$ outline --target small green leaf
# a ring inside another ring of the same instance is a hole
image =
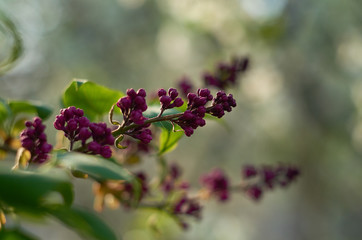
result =
[[[71,208],[64,207],[60,207],[50,211],[53,216],[57,218],[66,225],[71,228],[78,232],[80,235],[86,239],[103,240],[117,240],[116,236],[110,228],[98,217],[94,214],[88,211],[78,208],[73,207]]]
[[[65,107],[74,106],[80,108],[84,110],[86,116],[90,118],[90,120],[94,120],[98,117],[100,117],[108,113],[113,104],[117,102],[120,98],[124,96],[122,92],[110,89],[92,82],[85,80],[73,80],[63,94],[62,99],[63,104]]]
[[[0,231],[0,239],[5,240],[36,240],[39,239],[35,237],[24,232],[19,229],[3,229],[1,230]]]
[[[179,141],[184,134],[180,127],[177,125],[175,125],[175,128],[176,132],[172,131],[173,130],[169,131],[168,129],[163,128],[160,135],[159,142],[159,154],[163,154],[167,152],[169,152],[175,149],[177,146],[178,141]],[[179,130],[181,131],[176,131]]]
[[[14,115],[21,113],[26,113],[35,114],[39,116],[39,117],[43,119],[47,119],[51,114],[53,110],[49,107],[45,105],[35,101],[15,100],[9,100],[8,103],[11,110]]]
[[[47,205],[58,204],[60,202],[49,202],[47,198],[50,195],[54,193],[59,193],[65,205],[70,205],[73,200],[73,187],[68,176],[64,171],[58,170],[57,171],[53,170],[43,173],[35,172],[11,171],[0,170],[0,201],[8,205],[25,211],[34,212],[38,210],[44,210]]]
[[[109,160],[99,157],[91,155],[78,153],[68,153],[66,154],[59,154],[57,160],[59,165],[67,168],[73,171],[78,171],[87,174],[92,178],[98,181],[109,180],[124,180],[130,182],[133,180],[133,175],[127,170],[121,166]]]
[[[24,130],[25,126],[25,123],[27,119],[26,117],[23,117],[19,119],[14,122],[12,127],[11,134],[12,136],[16,136],[19,135],[22,130]]]
[[[160,106],[159,104],[155,104],[148,107],[148,109],[142,114],[146,117],[149,118],[153,118],[157,116],[160,112]],[[168,121],[160,121],[152,124],[156,126],[170,131],[174,128],[173,127],[172,124]],[[172,109],[165,110],[162,116],[165,116],[173,114],[181,113],[180,109],[174,108]]]

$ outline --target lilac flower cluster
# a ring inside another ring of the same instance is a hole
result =
[[[216,197],[219,201],[224,202],[229,199],[229,182],[227,177],[221,169],[217,168],[201,177],[200,181],[203,186],[208,190],[210,194]]]
[[[180,107],[182,106],[184,102],[182,99],[183,98],[178,97],[178,91],[174,88],[169,88],[168,92],[167,93],[165,89],[159,89],[158,92],[159,100],[161,104],[161,110],[162,112],[167,109],[170,109],[176,107]]]
[[[246,188],[246,192],[252,199],[257,200],[261,198],[264,190],[271,189],[278,185],[284,187],[288,185],[295,180],[300,173],[299,169],[295,167],[291,166],[283,166],[281,165],[276,167],[270,166],[265,166],[259,169],[258,169],[252,165],[245,165],[242,170],[242,176],[244,180],[249,180],[253,178],[257,178],[256,183],[255,181]]]
[[[176,215],[187,215],[199,219],[201,218],[201,212],[202,208],[198,201],[195,199],[189,198],[185,193],[174,205],[172,208],[172,212]],[[185,222],[181,221],[181,225],[185,230],[188,226]]]
[[[123,97],[117,102],[117,106],[121,109],[124,119],[125,123],[134,123],[140,125],[144,124],[144,120],[146,119],[143,115],[142,113],[147,110],[147,106],[145,98],[146,96],[146,91],[142,88],[137,91],[137,92],[133,89],[128,89],[126,93],[128,95],[124,97]]]
[[[226,93],[222,91],[218,91],[220,92],[217,92],[217,95],[213,102],[213,106],[209,111],[210,114],[219,118],[221,118],[225,113],[225,111],[230,112],[232,111],[232,107],[236,107],[236,102],[232,94],[226,95]]]
[[[121,109],[123,116],[123,122],[122,126],[127,126],[133,123],[141,126],[131,129],[124,134],[140,140],[144,143],[149,143],[152,139],[152,132],[147,128],[151,124],[144,124],[144,121],[148,119],[143,116],[143,112],[147,110],[147,106],[145,96],[146,98],[146,91],[141,88],[137,92],[133,89],[127,89],[127,96],[123,97],[117,102],[117,106]]]
[[[180,189],[185,190],[189,188],[189,183],[185,181],[178,181],[182,173],[182,171],[180,167],[176,164],[174,163],[169,166],[168,174],[162,184],[162,190],[163,190],[165,194],[169,194],[173,191],[177,189]]]
[[[121,190],[120,198],[121,202],[126,206],[130,206],[129,205],[132,200],[134,200],[135,195],[135,191],[134,186],[130,183],[125,183],[122,192]],[[147,184],[147,177],[145,173],[143,172],[139,172],[134,174],[140,184],[140,200],[148,193],[149,189],[148,185]]]
[[[106,123],[92,123],[85,117],[82,109],[76,108],[72,106],[65,109],[60,109],[60,114],[56,116],[54,123],[54,127],[58,130],[63,131],[65,136],[69,139],[70,143],[70,148],[72,151],[73,146],[76,141],[81,141],[82,149],[81,147],[82,152],[93,154],[95,155],[98,154],[105,158],[111,158],[112,152],[110,147],[114,142],[114,137],[112,136],[111,129],[107,127]],[[92,137],[92,141],[88,143],[86,142]]]
[[[181,127],[184,131],[186,136],[191,136],[196,128],[200,126],[201,127],[206,124],[205,120],[203,119],[205,115],[206,111],[206,104],[213,99],[213,97],[208,89],[198,89],[197,94],[193,93],[189,93],[187,96],[188,100],[188,105],[187,109],[182,116],[177,119],[172,121]]]
[[[172,121],[180,126],[184,131],[186,136],[191,136],[196,128],[204,126],[206,123],[204,119],[206,113],[216,116],[220,118],[224,115],[224,110],[229,112],[233,109],[231,108],[236,106],[235,100],[231,94],[227,96],[224,92],[220,91],[217,93],[217,97],[215,98],[212,96],[209,89],[205,88],[206,89],[198,89],[197,94],[193,93],[189,93],[187,96],[188,100],[188,106],[186,110],[181,117]],[[206,107],[206,105],[209,101],[213,100],[212,107]]]
[[[223,90],[227,88],[236,84],[236,81],[240,74],[246,71],[249,65],[249,59],[247,58],[242,58],[240,59],[235,59],[230,63],[219,63],[219,64],[215,73],[216,74],[212,74],[208,72],[204,73],[203,78],[206,86],[213,86],[215,87]]]
[[[47,143],[47,138],[44,132],[46,127],[42,124],[42,120],[38,117],[34,117],[33,122],[29,121],[25,122],[26,129],[23,130],[20,135],[21,145],[31,153],[31,158],[29,162],[32,163],[36,163],[40,164],[45,162],[48,158],[48,153],[50,153],[52,149],[52,145]]]

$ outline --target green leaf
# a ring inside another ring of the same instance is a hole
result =
[[[2,229],[0,232],[0,239],[5,240],[35,240],[39,239],[34,237],[35,236],[29,235],[30,234],[24,232],[19,229]]]
[[[163,154],[167,152],[172,151],[177,145],[177,143],[184,134],[181,130],[176,132],[173,131],[174,126],[168,121],[163,121],[154,123],[153,124],[158,127],[161,128],[161,132],[159,142],[159,154]],[[160,111],[160,105],[158,104],[154,104],[156,105],[149,106],[147,110],[148,111],[145,111],[143,115],[148,118],[152,118],[158,116],[158,115]],[[169,109],[164,112],[162,116],[165,116],[173,114],[181,113],[181,110],[178,108],[172,108],[174,109]],[[181,128],[177,125],[175,125],[175,130],[180,130]]]
[[[155,104],[148,107],[148,108],[143,114],[145,117],[150,118],[157,117],[160,112],[160,106],[159,104]],[[172,124],[168,121],[160,121],[152,124],[156,126],[170,131],[174,128],[173,127]],[[162,116],[168,116],[166,115],[176,114],[181,112],[179,109],[175,108],[171,109],[165,110]]]
[[[159,153],[160,155],[171,151],[175,149],[177,146],[178,141],[179,141],[184,134],[183,131],[176,131],[182,129],[177,125],[175,125],[175,128],[176,132],[172,131],[173,130],[169,131],[168,129],[163,128],[160,135],[159,142]]]
[[[98,181],[111,180],[124,180],[130,182],[133,180],[133,175],[127,170],[121,166],[107,159],[91,155],[78,153],[69,153],[65,154],[59,154],[57,160],[59,165],[67,168],[73,171],[78,171],[87,174],[94,179]]]
[[[86,239],[103,240],[117,240],[116,236],[110,228],[99,218],[94,214],[88,211],[73,207],[71,208],[64,207],[60,207],[50,211],[53,216],[57,218],[69,227],[74,229],[76,231],[82,236]]]
[[[4,99],[0,98],[0,124],[1,124],[5,121],[8,116],[10,112],[10,111],[9,107],[7,103]]]
[[[120,98],[124,96],[123,92],[113,90],[89,81],[85,80],[73,80],[63,94],[62,99],[63,104],[65,107],[74,106],[80,108],[84,110],[86,116],[90,118],[90,120],[94,120],[98,117],[100,117],[108,113],[113,104],[115,104]]]
[[[70,205],[73,200],[73,187],[68,176],[64,171],[58,170],[53,170],[41,173],[37,172],[10,171],[0,170],[0,201],[10,206],[12,206],[18,209],[33,212],[44,210],[49,205],[59,204],[59,201],[54,201],[48,198],[50,195],[56,193],[60,194],[64,205]]]
[[[11,110],[14,115],[21,113],[26,113],[35,114],[41,118],[43,119],[47,119],[51,114],[53,110],[49,107],[45,105],[35,101],[15,100],[10,100],[9,99],[8,104]]]

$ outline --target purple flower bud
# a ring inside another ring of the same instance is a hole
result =
[[[203,186],[207,189],[214,195],[218,198],[219,201],[224,201],[228,199],[228,196],[229,186],[227,177],[221,169],[215,169],[203,176],[200,180]]]
[[[76,120],[74,119],[70,119],[67,124],[66,129],[67,131],[72,132],[76,130],[78,126],[78,124]]]
[[[184,101],[180,98],[176,98],[174,101],[175,106],[177,107],[181,107],[184,103]]]
[[[135,105],[136,110],[137,109],[141,109],[142,107],[146,102],[144,98],[140,96],[136,96],[138,97],[135,97],[133,101],[134,101]]]
[[[207,98],[203,97],[196,97],[194,100],[194,107],[204,106],[207,102],[208,101]]]
[[[132,102],[130,98],[128,97],[124,97],[118,100],[120,101],[117,102],[117,106],[123,111],[121,112],[124,112],[131,107]]]
[[[137,91],[137,95],[144,98],[146,97],[146,93],[145,89],[142,88]]]
[[[52,148],[52,145],[48,144],[49,143],[45,143],[41,146],[41,150],[43,153],[47,153],[51,152]]]
[[[104,133],[104,129],[102,127],[95,123],[91,123],[89,126],[89,127],[92,132],[93,137],[95,137],[102,136]]]
[[[26,121],[25,124],[26,127],[29,128],[33,126],[32,122],[30,121]]]
[[[271,188],[273,187],[273,182],[276,176],[276,175],[272,168],[266,167],[263,170],[264,180],[265,184]]]
[[[168,93],[172,100],[176,100],[175,99],[178,95],[178,91],[177,90],[173,88],[169,88]]]
[[[101,145],[98,143],[94,141],[93,141],[89,143],[88,146],[88,151],[89,151],[95,154],[99,154],[101,149]]]
[[[244,166],[242,170],[242,175],[244,179],[248,179],[252,177],[257,175],[257,171],[255,167],[251,165],[246,165],[248,166]]]
[[[148,144],[152,139],[151,130],[147,129],[145,129],[135,138],[137,138],[143,142],[143,143]]]
[[[112,156],[112,152],[110,147],[108,146],[103,146],[102,148],[101,146],[100,155],[105,158],[110,158]]]
[[[210,90],[206,88],[204,89],[198,89],[198,95],[202,97],[208,97],[210,94]]]
[[[192,128],[190,127],[184,127],[183,129],[186,136],[190,137],[194,132]]]
[[[203,119],[199,117],[197,117],[195,121],[196,124],[201,127],[206,125],[206,121]]]
[[[224,201],[225,201],[229,199],[229,192],[227,191],[220,191],[219,195],[218,193],[219,197],[219,200],[223,202]]]
[[[81,109],[78,108],[74,110],[73,111],[76,116],[81,117],[84,115],[84,111]]]
[[[144,119],[141,111],[139,110],[134,110],[136,111],[132,111],[130,117],[130,118],[135,124],[139,124],[140,125],[144,124]]]
[[[192,103],[197,96],[197,95],[193,93],[189,93],[187,96],[189,104],[190,103]]]
[[[247,192],[246,192],[248,196],[255,200],[259,200],[262,196],[262,192],[263,193],[261,188],[255,185],[256,186],[252,186],[248,188]]]
[[[137,95],[137,94],[134,89],[127,89],[126,94],[132,99],[134,99]]]
[[[115,144],[114,143],[114,139],[115,140],[113,136],[110,134],[112,133],[108,134],[107,138],[106,136],[106,142],[105,140],[106,144],[111,145]]]
[[[90,123],[89,119],[85,117],[80,117],[78,120],[79,128],[88,127]]]
[[[84,127],[80,129],[79,134],[79,140],[80,140],[85,143],[85,141],[91,137],[92,135],[91,131],[86,127]]]
[[[56,115],[56,120],[54,122],[54,127],[58,130],[63,130],[65,125],[65,120],[64,116],[60,115],[58,115],[57,117]]]
[[[39,125],[42,125],[42,121],[39,117],[35,117],[33,122],[35,123],[31,124],[35,127]]]
[[[181,176],[181,168],[176,164],[174,163],[170,165],[170,167],[169,172],[172,179],[175,180]]]
[[[33,123],[35,124],[33,124],[35,129],[35,131],[39,133],[44,131],[45,129],[45,125],[41,124],[41,122],[38,124]]]
[[[174,215],[175,214],[186,214],[192,216],[196,218],[200,218],[201,208],[201,207],[197,201],[193,199],[189,199],[188,197],[184,195],[176,203],[173,208]]]
[[[38,132],[34,130],[36,129],[30,128],[28,128],[24,130],[23,131],[21,134],[21,136],[26,136],[31,138],[35,138],[35,136],[37,133]]]
[[[232,94],[229,94],[228,97],[228,102],[230,106],[235,107],[236,107],[236,103],[235,99],[234,99]]]
[[[159,99],[162,105],[163,106],[161,107],[166,109],[170,104],[172,100],[171,97],[164,95],[165,96],[161,96]]]
[[[164,89],[159,89],[158,91],[158,95],[159,97],[164,96],[167,94],[166,90]]]
[[[183,114],[181,118],[184,120],[191,120],[195,118],[194,114],[191,114],[193,113],[189,110],[186,110]]]
[[[287,179],[289,182],[294,180],[300,173],[299,169],[294,167],[288,167],[286,175]]]
[[[22,147],[23,147],[28,150],[31,151],[34,146],[34,143],[32,139],[28,138],[24,138],[20,141],[22,142]]]
[[[197,108],[196,111],[198,115],[198,116],[203,117],[204,117],[206,112],[206,108],[203,106],[201,106]]]
[[[46,142],[47,138],[45,133],[43,132],[40,134],[39,134],[38,138],[40,141],[41,142]]]
[[[73,118],[74,115],[73,114],[72,109],[68,108],[64,110],[63,115],[66,121],[67,121],[72,118]]]

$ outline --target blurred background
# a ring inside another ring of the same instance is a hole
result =
[[[225,117],[232,131],[214,122],[209,122],[206,127],[197,130],[192,138],[182,140],[178,148],[167,156],[169,160],[179,163],[184,169],[185,177],[198,187],[198,175],[220,165],[235,182],[239,181],[241,166],[248,163],[255,164],[291,163],[300,167],[302,174],[298,181],[286,189],[277,189],[267,194],[258,204],[243,196],[234,194],[229,202],[221,205],[211,201],[204,208],[202,220],[191,225],[188,231],[182,231],[166,221],[162,236],[152,233],[145,227],[145,213],[140,211],[106,210],[100,216],[125,240],[153,239],[212,240],[306,239],[335,240],[361,239],[362,235],[362,63],[362,1],[354,0],[298,0],[40,0],[1,0],[0,10],[13,21],[23,41],[24,50],[20,58],[6,74],[0,76],[0,94],[2,98],[38,100],[53,106],[57,115],[61,92],[73,78],[87,79],[106,86],[124,91],[128,88],[144,88],[149,91],[173,86],[183,76],[190,76],[196,86],[201,86],[201,74],[206,70],[212,70],[219,61],[228,61],[235,56],[250,56],[251,68],[240,80],[240,85],[231,91],[237,99],[238,107]],[[46,225],[27,222],[25,228],[44,239],[79,239],[77,235],[52,219]],[[91,184],[77,179],[76,204],[92,208],[93,200]],[[0,23],[0,61],[6,59],[15,40],[3,23]],[[49,133],[54,144],[54,133],[48,128]]]

